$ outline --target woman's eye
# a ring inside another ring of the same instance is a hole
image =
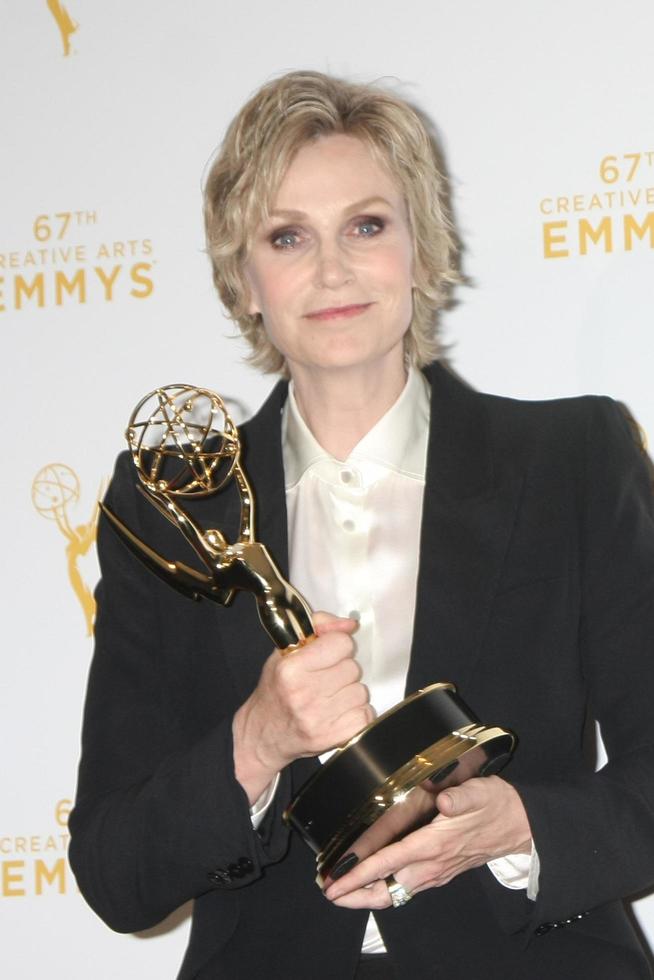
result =
[[[384,222],[378,218],[365,218],[357,222],[356,227],[357,234],[361,237],[372,237],[378,234],[384,227]]]
[[[299,235],[295,230],[289,229],[274,233],[271,237],[271,242],[274,247],[281,250],[293,248],[299,242]]]

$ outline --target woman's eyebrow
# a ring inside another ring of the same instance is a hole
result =
[[[371,196],[355,202],[344,209],[345,214],[355,213],[369,207],[374,204],[382,204],[388,207],[392,207],[391,203],[386,199],[380,196]],[[305,220],[308,216],[305,212],[292,209],[275,209],[270,212],[270,217],[279,217],[292,220]]]

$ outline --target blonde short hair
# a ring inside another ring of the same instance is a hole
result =
[[[361,139],[395,179],[405,198],[414,241],[413,315],[405,340],[405,355],[420,368],[438,354],[435,313],[446,301],[449,286],[460,279],[456,268],[457,248],[446,204],[446,184],[439,165],[439,153],[423,119],[407,102],[375,85],[354,84],[313,71],[291,72],[263,86],[246,104],[231,123],[207,177],[204,190],[205,227],[215,286],[231,318],[236,321],[251,348],[250,361],[266,372],[286,373],[284,358],[267,337],[260,314],[248,314],[249,292],[243,268],[254,231],[265,218],[287,169],[297,151],[308,142],[329,134],[345,134]]]

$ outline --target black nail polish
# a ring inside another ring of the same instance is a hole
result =
[[[339,861],[331,871],[330,876],[333,881],[337,880],[345,875],[349,871],[359,862],[359,858],[354,852],[350,852]]]

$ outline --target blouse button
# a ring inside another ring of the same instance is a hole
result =
[[[355,527],[355,525],[353,521],[349,519],[348,519],[343,522],[343,526],[344,530],[350,532],[354,531]]]

